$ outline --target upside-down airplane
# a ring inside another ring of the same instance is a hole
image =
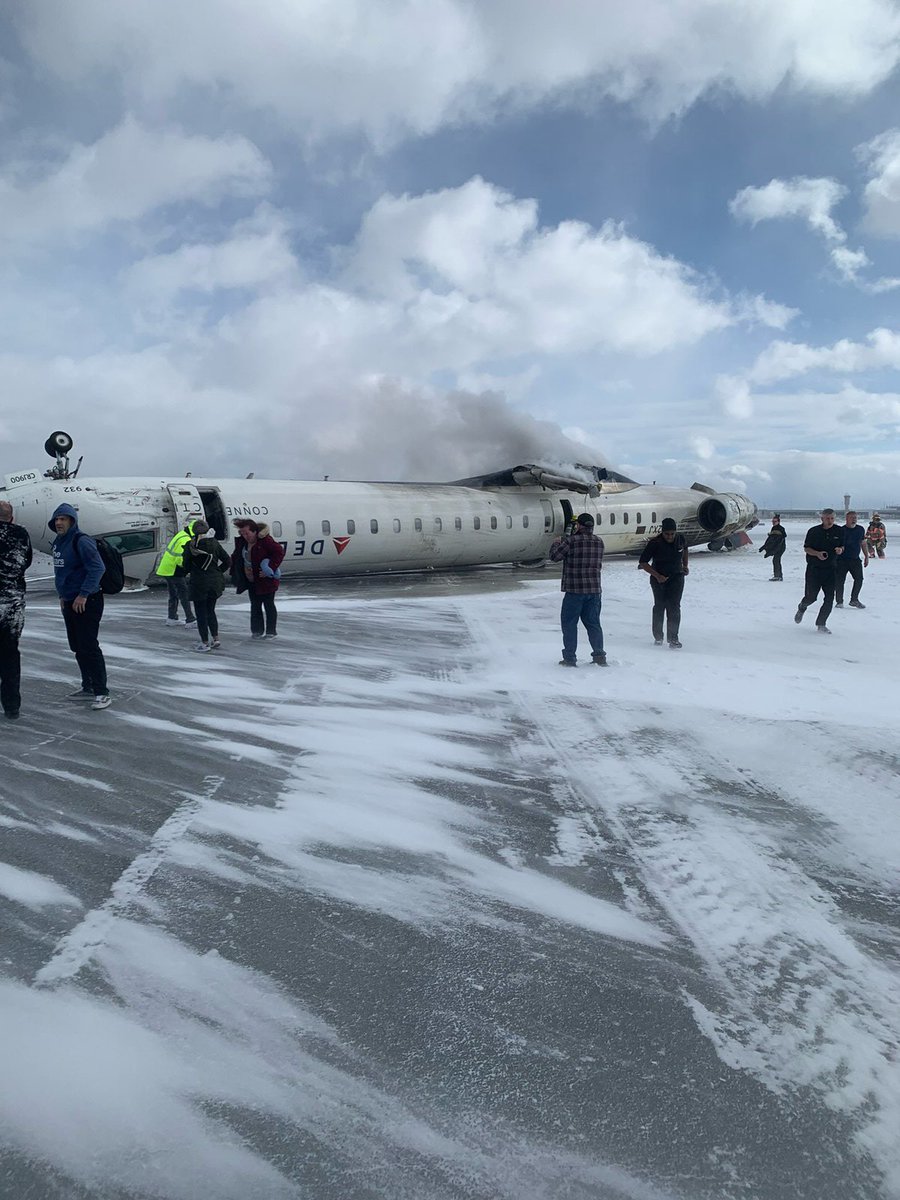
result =
[[[579,512],[591,512],[608,554],[638,554],[666,517],[673,517],[690,546],[717,541],[756,524],[756,505],[742,494],[718,493],[696,482],[688,489],[641,485],[607,468],[576,465],[553,469],[534,464],[449,483],[356,482],[243,479],[82,478],[68,467],[72,438],[58,430],[44,444],[56,463],[49,471],[25,470],[6,475],[0,494],[14,506],[15,520],[27,528],[36,549],[48,551],[54,536],[46,524],[59,503],[68,502],[78,510],[80,527],[88,534],[104,537],[122,552],[127,578],[139,584],[156,582],[155,569],[168,540],[189,521],[202,516],[220,540],[231,539],[233,519],[246,516],[268,525],[272,536],[285,547],[282,576],[308,577],[392,572],[543,561],[551,544]]]

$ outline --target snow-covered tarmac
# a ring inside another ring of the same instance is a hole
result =
[[[97,714],[62,699],[77,678],[53,595],[32,588],[23,643],[23,719],[0,727],[0,905],[3,921],[0,1195],[21,1200],[157,1197],[175,1200],[540,1200],[869,1200],[900,1196],[900,811],[897,740],[900,552],[868,568],[861,611],[834,612],[830,639],[791,619],[802,591],[802,528],[790,527],[783,585],[756,551],[691,555],[679,653],[651,644],[649,582],[631,560],[606,563],[603,613],[610,668],[559,669],[558,573],[503,570],[283,588],[278,641],[250,642],[246,605],[229,592],[221,605],[223,651],[199,656],[187,631],[164,627],[165,595],[155,591],[109,600],[102,630],[115,706]]]

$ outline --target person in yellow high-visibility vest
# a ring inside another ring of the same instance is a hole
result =
[[[166,579],[168,594],[168,612],[166,624],[172,626],[182,624],[177,618],[178,604],[181,603],[185,616],[185,626],[190,627],[196,626],[196,619],[193,612],[188,591],[186,575],[183,564],[185,547],[193,536],[194,521],[192,520],[169,541],[156,570],[156,574]]]

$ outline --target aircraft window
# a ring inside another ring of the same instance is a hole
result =
[[[457,531],[461,531],[462,527],[462,521],[461,517],[456,517],[454,520],[454,527]]]
[[[598,512],[596,518],[596,522],[595,522],[597,526],[602,525],[602,514]]]
[[[395,518],[393,521],[393,531],[398,534],[401,530],[401,524],[400,520]]]
[[[637,524],[641,524],[642,518],[641,513],[637,511],[636,516],[636,522]]]
[[[378,533],[378,523],[377,519],[370,519],[370,531],[373,535]]]
[[[305,522],[301,520],[296,522],[296,535],[299,539],[305,537]]]
[[[478,531],[481,527],[481,521],[479,516],[473,516],[473,528]]]
[[[355,534],[356,528],[355,521],[352,519],[347,519],[347,534],[350,535]]]
[[[106,540],[112,545],[119,550],[122,555],[145,552],[154,550],[156,546],[156,531],[152,530],[145,531],[130,531],[118,533],[105,534]]]
[[[438,532],[442,531],[442,518],[438,517],[434,517],[434,531]]]
[[[272,535],[275,538],[282,538],[282,525],[280,521],[273,521],[271,529]]]
[[[657,514],[654,510],[651,514],[651,520],[654,525],[657,521]]]
[[[616,517],[615,513],[609,513],[609,521],[610,525],[614,525],[616,522]]]
[[[522,521],[523,528],[528,528],[529,524],[529,518],[527,514],[523,514]]]
[[[331,524],[329,520],[322,520],[322,533],[327,535],[331,533]]]
[[[506,528],[512,528],[513,520],[511,515],[507,515],[505,520]]]
[[[414,520],[414,527],[417,532],[421,532],[423,527],[421,518],[417,517]]]
[[[497,517],[492,515],[490,519],[490,525],[492,530],[497,529],[498,522],[497,521]]]
[[[626,511],[623,515],[623,522],[626,526],[629,522],[629,515]]]

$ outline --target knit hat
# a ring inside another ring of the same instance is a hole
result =
[[[576,519],[576,523],[583,526],[593,528],[595,522],[592,515],[588,513],[581,513]]]
[[[677,524],[674,518],[669,517],[662,519],[661,526],[661,531],[673,531],[677,530]]]

